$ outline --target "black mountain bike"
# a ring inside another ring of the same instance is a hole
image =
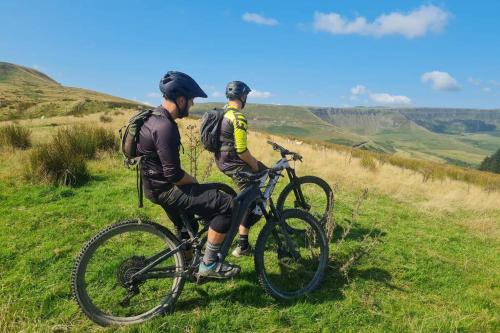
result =
[[[298,177],[288,162],[285,167],[290,183],[286,185],[278,197],[276,206],[278,210],[283,211],[292,208],[298,208],[306,211],[310,213],[319,220],[321,225],[325,223],[332,211],[334,203],[334,194],[328,183],[324,180],[315,176],[306,176]],[[298,161],[302,162],[302,157],[300,154],[290,151],[276,143],[271,141],[267,141],[275,151],[280,152],[282,159],[292,158],[288,161]]]
[[[193,218],[202,225],[201,231],[195,232],[192,227],[193,220],[184,216],[183,220],[191,239],[180,241],[165,227],[156,223],[139,219],[120,222],[104,229],[86,243],[77,258],[72,274],[72,291],[80,308],[93,321],[102,326],[140,323],[157,315],[172,311],[186,281],[204,282],[196,275],[209,226],[200,218]],[[273,167],[254,174],[241,171],[240,176],[245,177],[253,184],[233,198],[232,224],[221,247],[220,260],[224,260],[237,233],[240,222],[248,216],[251,206],[254,214],[261,213],[267,220],[258,237],[255,248],[254,262],[259,281],[266,292],[277,299],[290,299],[302,296],[316,289],[323,278],[327,264],[329,248],[324,230],[312,215],[302,210],[292,209],[281,211],[276,208],[271,197],[282,172],[288,164],[287,158],[282,158]],[[193,248],[193,257],[186,261],[182,251],[188,244]],[[217,189],[227,193],[235,193],[228,185],[220,184]]]

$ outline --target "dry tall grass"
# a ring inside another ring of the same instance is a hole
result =
[[[25,127],[14,124],[8,124],[10,125],[0,127],[0,146],[8,146],[12,148],[22,149],[26,149],[32,146],[31,139],[31,130]]]
[[[272,154],[270,146],[262,144],[268,137],[289,149],[304,155],[304,162],[295,164],[298,175],[315,174],[324,178],[331,183],[337,183],[342,188],[359,190],[367,187],[402,201],[417,205],[422,208],[452,211],[467,209],[480,211],[489,210],[500,210],[500,191],[489,191],[482,187],[461,181],[453,180],[446,177],[440,178],[426,178],[419,172],[402,168],[388,163],[377,163],[376,172],[370,171],[371,167],[367,168],[367,162],[362,163],[362,157],[352,156],[349,150],[341,151],[318,145],[303,144],[299,145],[293,142],[283,138],[256,133],[249,133],[249,145],[251,152],[268,165],[272,165],[279,157],[278,153]]]
[[[500,210],[500,190],[491,190],[500,184],[500,176],[488,173],[429,162],[357,150],[353,151],[347,147],[334,145],[328,146],[310,143],[297,144],[282,137],[272,136],[260,133],[249,132],[249,147],[253,154],[268,165],[272,165],[279,157],[264,141],[269,138],[294,151],[301,153],[304,157],[304,162],[295,164],[299,175],[314,174],[324,178],[331,184],[337,183],[341,188],[361,190],[367,187],[402,201],[416,205],[423,209],[453,211],[464,209],[477,211],[492,210]],[[33,137],[43,141],[47,140],[47,131],[52,129],[51,124],[62,125],[77,123],[99,122],[100,113],[77,117],[56,117],[47,119],[21,120],[19,125],[26,125],[32,128],[39,128],[44,130],[33,132]],[[134,111],[128,111],[114,117],[111,123],[101,123],[103,127],[117,131],[130,118]],[[361,164],[362,156],[369,156],[374,159],[376,172],[371,171]],[[187,125],[196,125],[199,121],[195,119],[183,119],[178,122],[183,138]]]

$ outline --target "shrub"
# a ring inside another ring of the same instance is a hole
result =
[[[112,117],[105,115],[101,115],[99,119],[100,119],[100,121],[104,123],[108,123],[112,122]]]
[[[60,146],[68,145],[76,155],[81,155],[89,159],[94,158],[98,150],[111,151],[116,151],[118,145],[118,141],[113,131],[105,128],[88,125],[76,125],[72,127],[61,128],[54,136],[53,141]]]
[[[488,157],[485,158],[482,162],[479,168],[479,170],[492,172],[495,173],[500,173],[500,149],[498,149],[492,156]]]
[[[75,186],[85,183],[90,177],[87,167],[85,157],[76,153],[69,144],[60,144],[60,141],[54,140],[52,142],[36,147],[31,153],[29,157],[29,171],[28,178],[35,177],[43,181],[59,185],[64,185]]]
[[[0,144],[3,145],[9,146],[13,148],[26,149],[31,147],[31,130],[19,125],[13,124],[0,128]]]
[[[93,139],[95,143],[97,150],[113,152],[117,151],[119,146],[119,142],[118,138],[112,130],[100,127],[93,127],[90,132]]]
[[[96,156],[97,151],[116,151],[118,144],[117,138],[111,130],[99,127],[88,125],[77,125],[75,126],[62,128],[58,130],[49,143],[40,146],[34,149],[29,157],[29,165],[30,163],[28,178],[37,177],[35,178],[55,184],[73,186],[82,184],[87,181],[90,177],[86,164],[86,160]]]

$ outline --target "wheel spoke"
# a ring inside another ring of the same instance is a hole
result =
[[[93,239],[93,243],[86,247],[80,260],[87,263],[84,271],[78,271],[76,291],[80,306],[85,308],[85,313],[93,320],[100,324],[115,321],[120,318],[119,323],[123,323],[129,317],[144,316],[144,321],[150,315],[155,314],[157,309],[165,303],[173,303],[173,295],[177,295],[183,284],[183,278],[181,274],[184,270],[181,253],[176,251],[160,261],[144,273],[145,280],[138,275],[138,279],[132,277],[138,272],[147,267],[148,263],[158,259],[160,255],[168,253],[176,248],[177,244],[176,239],[170,239],[159,227],[149,223],[130,223],[107,229]],[[149,272],[153,275],[148,278]]]
[[[260,236],[256,248],[256,260],[259,277],[265,288],[272,296],[289,298],[301,295],[313,289],[319,283],[325,268],[328,249],[322,228],[317,225],[312,216],[302,211],[295,209],[283,212],[283,222],[267,225]]]

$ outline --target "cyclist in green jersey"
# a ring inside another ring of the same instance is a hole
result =
[[[237,173],[241,171],[257,172],[267,167],[264,164],[258,161],[251,153],[247,145],[247,137],[248,123],[246,117],[242,112],[247,100],[248,95],[251,90],[244,82],[238,81],[231,81],[226,88],[226,96],[228,100],[220,129],[222,145],[220,151],[215,153],[215,159],[218,167],[223,173],[232,178],[240,191],[244,189],[249,185],[248,180],[238,177]],[[237,257],[244,255],[249,255],[253,252],[248,240],[249,228],[258,221],[261,215],[249,214],[249,217],[239,226],[239,233],[240,237],[238,247],[231,253]]]

